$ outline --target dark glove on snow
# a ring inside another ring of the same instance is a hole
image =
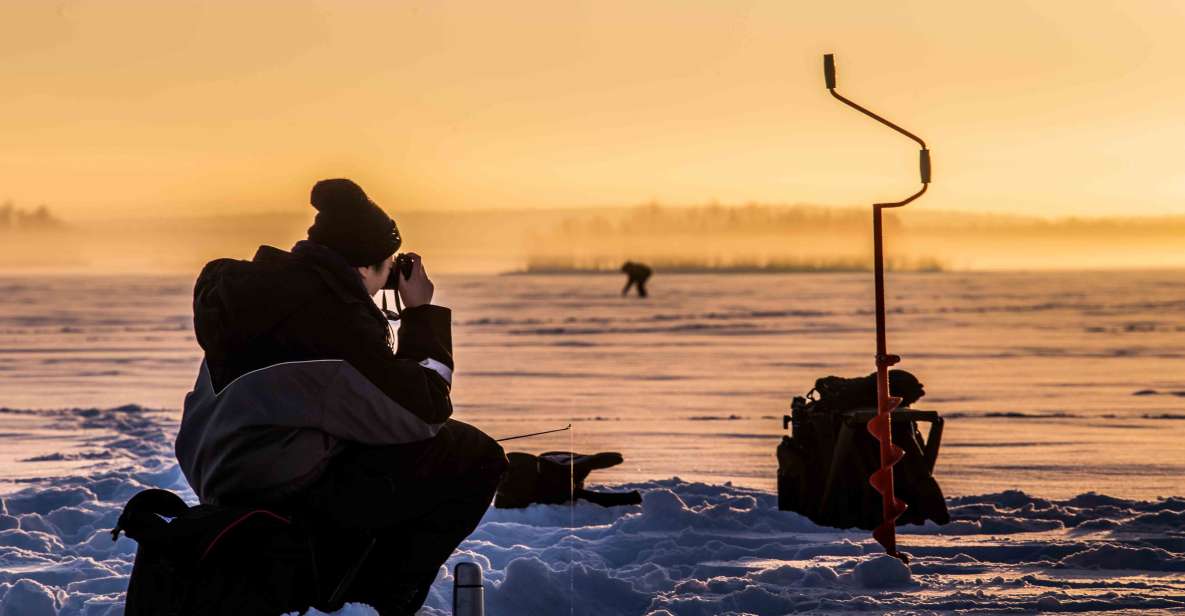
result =
[[[620,453],[607,452],[588,455],[569,452],[550,452],[539,455],[517,452],[507,454],[510,466],[497,490],[494,504],[496,508],[523,508],[533,503],[548,504],[561,504],[569,502],[574,498],[586,500],[605,507],[641,504],[641,496],[636,490],[622,493],[595,492],[584,489],[584,482],[591,471],[615,466],[624,462]]]

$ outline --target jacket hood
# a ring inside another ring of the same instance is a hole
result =
[[[196,281],[194,292],[194,324],[197,341],[208,356],[223,356],[237,351],[268,332],[307,302],[326,292],[326,284],[346,301],[370,301],[356,271],[343,259],[325,247],[305,241],[297,244],[292,253],[269,246],[261,246],[251,261],[220,259],[207,264]]]

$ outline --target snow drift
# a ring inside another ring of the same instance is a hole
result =
[[[1092,612],[1118,610],[1149,614],[1185,609],[1185,498],[1131,501],[1092,493],[1065,500],[1049,500],[1014,491],[948,499],[954,521],[946,526],[902,527],[900,545],[912,557],[909,566],[884,555],[865,533],[826,530],[795,514],[776,511],[775,495],[728,485],[695,484],[674,478],[622,486],[643,491],[643,505],[612,510],[591,505],[535,506],[522,510],[492,510],[441,572],[422,614],[436,616],[449,613],[452,566],[461,559],[479,563],[486,573],[487,612],[493,615],[535,614],[691,616],[719,614],[781,614],[812,611],[930,612]],[[37,474],[46,457],[30,458],[27,486],[0,497],[0,616],[113,615],[122,613],[122,597],[137,546],[125,536],[113,542],[109,533],[126,498],[147,486],[171,489],[194,501],[172,457],[172,416],[133,405],[116,408],[37,411],[0,409],[0,416],[33,414],[79,439],[52,461],[74,463],[63,472]],[[350,605],[339,612],[354,616],[375,613],[364,605]]]

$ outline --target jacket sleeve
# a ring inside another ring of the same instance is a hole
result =
[[[404,310],[401,316],[401,325],[398,331],[396,358],[413,360],[423,367],[433,370],[451,385],[453,367],[451,336],[451,310],[430,304]]]
[[[310,306],[296,314],[285,329],[285,335],[293,346],[302,347],[302,354],[311,358],[344,359],[395,403],[429,424],[441,424],[452,415],[450,392],[453,364],[451,342],[451,312],[445,307],[427,305],[405,310],[400,328],[398,353],[393,352],[386,340],[384,326],[362,304],[352,304],[344,315],[340,304],[330,307]],[[328,303],[338,303],[327,297]]]

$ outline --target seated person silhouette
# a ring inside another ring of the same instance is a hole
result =
[[[622,266],[621,271],[627,274],[628,278],[627,283],[623,289],[622,296],[628,295],[630,288],[636,284],[638,296],[644,298],[648,295],[645,286],[646,282],[651,276],[653,272],[650,267],[643,264],[628,261]]]
[[[417,255],[409,253],[414,265],[397,288],[405,307],[397,335],[373,300],[388,279],[401,239],[394,221],[351,180],[333,179],[316,183],[310,201],[318,212],[307,237],[289,252],[262,245],[252,262],[220,258],[206,265],[195,285],[194,320],[197,340],[205,354],[194,391],[186,397],[176,449],[180,467],[203,504],[248,507],[277,507],[308,523],[320,579],[344,581],[323,591],[333,605],[317,605],[325,611],[340,609],[343,602],[364,602],[383,614],[413,614],[422,606],[442,564],[476,527],[489,506],[508,462],[500,445],[473,426],[451,419],[452,339],[450,310],[432,303],[434,287]]]

